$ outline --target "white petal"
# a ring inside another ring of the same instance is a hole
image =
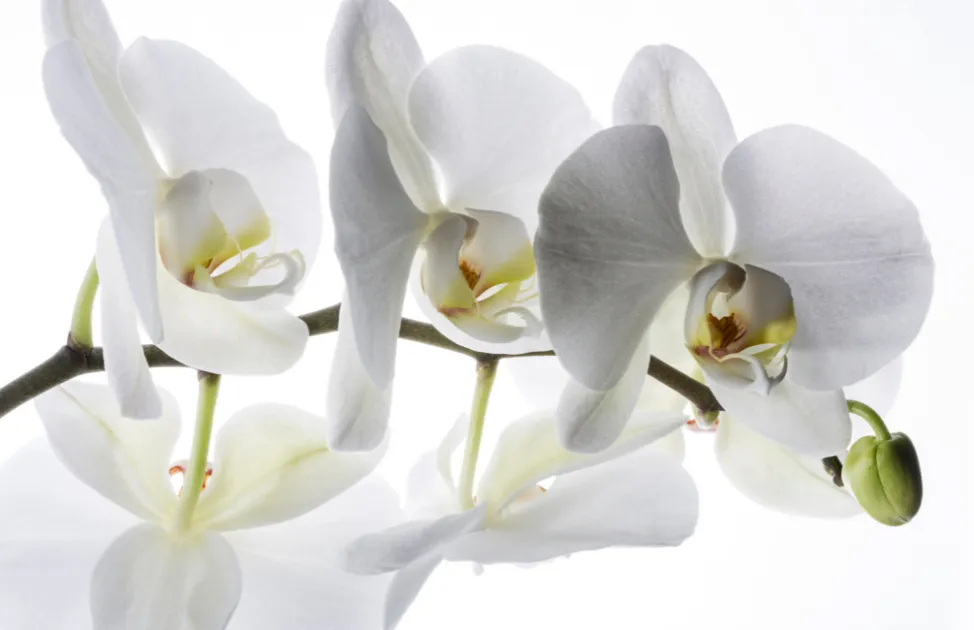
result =
[[[158,280],[163,319],[167,334],[164,340],[158,344],[161,349],[174,358],[196,369],[221,374],[259,375],[280,373],[290,368],[303,354],[309,336],[307,324],[281,307],[266,306],[252,302],[231,301],[219,295],[198,290],[180,283],[160,264]]]
[[[680,414],[643,412],[635,413],[622,437],[609,448],[595,454],[583,454],[567,451],[559,445],[555,420],[549,412],[542,412],[519,420],[507,426],[502,433],[481,478],[477,493],[477,501],[492,510],[499,510],[521,492],[548,478],[595,465],[618,458],[655,441],[682,426],[685,421]]]
[[[122,417],[117,403],[108,387],[76,382],[69,382],[38,397],[35,404],[49,439],[60,460],[78,479],[110,500],[140,517],[159,520],[168,519],[174,512],[177,501],[169,480],[170,457],[180,429],[179,410],[172,396],[162,391],[162,415],[158,420],[136,421]]]
[[[766,437],[800,453],[822,457],[835,455],[846,450],[851,438],[851,424],[842,390],[824,392],[805,389],[787,377],[772,388],[767,396],[757,393],[723,385],[711,378],[707,378],[707,383],[722,406],[735,420]]]
[[[140,38],[125,51],[120,60],[119,74],[124,92],[143,125],[159,148],[170,176],[177,178],[192,170],[225,169],[235,171],[247,179],[272,224],[277,251],[300,251],[308,267],[313,264],[321,239],[322,221],[317,172],[310,156],[286,137],[274,111],[256,99],[242,86],[212,61],[190,48],[174,42],[156,41]]]
[[[558,425],[558,438],[561,445],[568,450],[585,453],[597,452],[611,445],[621,434],[634,410],[645,382],[650,358],[648,335],[644,335],[630,359],[624,375],[610,389],[603,391],[593,390],[573,379],[568,382],[560,397],[556,413]]]
[[[81,483],[58,460],[46,439],[38,439],[16,452],[0,469],[0,503],[3,507],[3,517],[0,521],[0,606],[4,628],[41,628],[55,630],[78,630],[80,621],[89,617],[89,581],[91,573],[103,551],[117,535],[136,522],[134,517]]]
[[[393,376],[396,345],[408,276],[412,262],[429,218],[413,206],[392,169],[383,135],[360,107],[350,107],[338,130],[332,150],[331,173],[331,208],[336,231],[336,251],[346,279],[348,300],[355,322],[357,351],[368,374],[379,389],[387,388]]]
[[[538,63],[511,51],[487,46],[469,46],[450,51],[431,62],[417,77],[409,92],[409,118],[417,134],[441,168],[446,182],[448,206],[454,209],[465,208],[505,212],[521,218],[532,233],[537,221],[536,211],[539,195],[557,166],[598,128],[578,91]]]
[[[318,507],[348,489],[372,471],[384,453],[384,448],[363,454],[336,453],[329,449],[325,437],[324,419],[286,405],[264,404],[246,408],[233,416],[215,437],[215,461],[213,478],[202,495],[194,517],[194,525],[200,528],[222,530],[252,527],[288,520]]]
[[[714,258],[723,256],[730,246],[734,220],[722,190],[720,172],[724,159],[736,143],[736,136],[724,102],[707,73],[692,57],[683,51],[667,45],[645,47],[636,54],[626,69],[616,94],[613,107],[613,120],[616,125],[645,124],[661,127],[669,142],[680,183],[680,207],[682,219],[691,242],[704,257]]]
[[[264,630],[281,626],[295,630],[318,630],[322,628],[379,628],[382,622],[382,609],[389,580],[389,576],[355,576],[342,571],[339,563],[344,546],[361,532],[389,526],[401,518],[396,494],[387,484],[373,477],[369,477],[318,509],[292,520],[266,527],[230,532],[227,536],[238,556],[243,574],[244,590],[229,630]]]
[[[727,157],[722,178],[739,223],[733,257],[780,275],[789,285],[794,301],[797,325],[790,351],[790,375],[799,385],[821,390],[836,389],[867,377],[900,354],[915,337],[926,316],[932,293],[933,263],[915,206],[874,166],[847,147],[822,134],[799,126],[784,126],[762,131],[744,140]]]
[[[388,0],[346,0],[339,9],[328,43],[326,77],[333,121],[337,129],[350,106],[363,107],[388,140],[390,157],[397,173],[410,197],[418,207],[426,211],[438,209],[440,204],[435,177],[430,159],[409,123],[407,111],[407,93],[410,85],[425,64],[421,50],[402,14]]]
[[[483,526],[485,514],[484,504],[472,509],[433,520],[420,520],[407,522],[391,528],[359,537],[346,548],[345,567],[351,573],[363,575],[378,574],[398,570],[416,561],[432,555],[438,555],[440,549],[464,534]]]
[[[845,517],[861,513],[858,503],[850,493],[834,485],[830,475],[826,473],[821,458],[800,455],[733,420],[729,414],[722,414],[718,425],[715,446],[717,462],[733,486],[750,499],[765,507],[790,514],[820,517]]]
[[[392,383],[387,384],[383,389],[379,389],[367,373],[356,348],[355,339],[356,335],[352,314],[353,306],[345,293],[339,315],[339,327],[328,387],[327,400],[326,434],[329,446],[335,451],[367,451],[377,448],[386,436],[392,396]]]
[[[639,342],[659,308],[675,287],[692,275],[699,260],[681,225],[678,206],[679,186],[664,135],[658,128],[643,126],[615,127],[596,134],[559,167],[540,200],[541,222],[535,243],[541,294],[541,307],[551,340],[560,359],[572,376],[590,389],[605,390],[615,385],[624,373]]]
[[[119,252],[123,262],[128,285],[143,323],[152,339],[158,343],[163,334],[156,284],[156,245],[154,221],[158,195],[157,188],[156,165],[149,164],[109,108],[95,86],[80,46],[71,40],[50,49],[43,60],[44,87],[50,107],[65,137],[82,159],[90,173],[98,180],[108,204]]]
[[[121,89],[118,78],[117,69],[122,46],[105,6],[101,0],[43,0],[42,15],[47,46],[52,48],[66,41],[73,41],[81,50],[94,87],[98,92],[115,120],[127,134],[131,142],[153,172],[162,175],[142,130]]]
[[[684,343],[683,334],[684,319],[688,304],[689,290],[683,285],[671,294],[658,312],[649,329],[651,355],[686,374],[691,375],[699,369],[695,359]],[[636,404],[637,409],[647,411],[684,411],[689,403],[683,396],[654,378],[647,376]]]
[[[625,456],[559,476],[547,491],[520,505],[516,504],[486,531],[469,533],[447,548],[445,558],[452,560],[467,560],[483,563],[512,562],[536,562],[580,551],[616,546],[673,546],[679,544],[693,533],[698,516],[698,496],[693,482],[688,473],[671,457],[648,448],[643,448]]]
[[[232,548],[222,536],[210,533],[191,539],[177,539],[157,526],[145,524],[132,528],[116,540],[101,558],[91,577],[91,610],[94,626],[100,630],[181,630],[192,628],[219,630],[225,627],[239,600],[242,586],[239,564]]]
[[[97,242],[96,262],[99,276],[99,298],[101,306],[101,327],[106,376],[120,407],[121,414],[129,418],[144,419],[158,418],[162,412],[162,403],[153,381],[143,350],[139,334],[137,313],[125,276],[125,272],[117,248],[115,235],[110,221],[106,220],[100,229]]]
[[[422,265],[421,284],[425,297],[432,302],[438,310],[462,309],[467,310],[474,308],[475,296],[459,266],[459,253],[468,232],[474,228],[465,216],[454,214],[444,217],[423,243],[425,258]]]
[[[443,559],[438,554],[417,560],[396,572],[389,587],[384,610],[384,622],[383,629],[388,630],[394,630],[432,573]]]
[[[412,467],[407,478],[405,497],[405,511],[411,517],[435,517],[459,509],[456,487],[452,470],[452,457],[468,433],[469,417],[465,414],[460,414],[450,429],[444,436],[437,449],[423,454]]]
[[[903,360],[902,355],[868,378],[843,388],[844,394],[847,399],[860,401],[869,405],[881,416],[887,415],[892,408],[898,394],[903,374]]]

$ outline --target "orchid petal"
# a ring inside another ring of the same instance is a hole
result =
[[[383,135],[361,108],[351,106],[338,130],[332,152],[331,189],[331,208],[336,231],[336,252],[347,282],[347,298],[355,324],[355,344],[365,370],[378,389],[386,389],[392,380],[400,321],[410,267],[429,219],[413,206],[392,169]]]
[[[246,408],[231,418],[215,437],[215,463],[212,481],[203,493],[194,516],[197,527],[215,530],[223,530],[253,527],[288,520],[315,509],[348,489],[372,471],[385,452],[382,448],[363,454],[335,453],[327,447],[323,419],[296,408],[284,405],[264,404]]]
[[[605,391],[592,390],[575,380],[570,380],[561,394],[556,412],[559,443],[568,450],[584,453],[597,452],[610,446],[621,434],[635,407],[645,382],[650,358],[648,335],[644,335],[630,359],[629,365],[623,375],[612,388]]]
[[[729,248],[734,227],[734,220],[722,189],[720,172],[724,159],[736,143],[736,136],[724,102],[707,73],[689,54],[671,46],[646,46],[636,54],[626,69],[615,96],[613,121],[616,125],[645,124],[661,127],[670,145],[681,191],[680,209],[683,222],[690,240],[701,255],[710,258],[721,258]]]
[[[432,520],[410,521],[388,529],[359,537],[347,547],[344,566],[351,574],[370,575],[398,570],[418,560],[437,554],[446,545],[463,535],[482,526],[485,518],[485,509],[483,504],[471,509]]]
[[[435,177],[430,159],[409,123],[407,109],[407,92],[414,79],[425,65],[423,55],[408,24],[400,12],[388,0],[346,0],[339,9],[327,48],[327,66],[326,79],[334,124],[337,129],[349,108],[360,105],[388,139],[391,162],[406,191],[417,207],[425,211],[433,211],[441,208]]]
[[[856,500],[850,493],[835,485],[823,466],[821,458],[801,455],[733,420],[729,414],[723,414],[718,425],[715,448],[717,462],[732,485],[751,500],[765,507],[789,514],[818,517],[845,517],[862,513]]]
[[[391,405],[392,383],[379,390],[367,373],[357,350],[355,340],[356,336],[352,313],[353,307],[345,294],[339,314],[339,328],[328,387],[326,433],[329,446],[336,451],[367,451],[376,448],[385,438]]]
[[[537,62],[513,52],[488,46],[468,46],[450,51],[431,62],[416,78],[409,92],[409,113],[413,128],[442,170],[447,188],[448,207],[500,211],[519,217],[532,234],[537,223],[537,203],[542,190],[557,166],[598,128],[578,91]]]
[[[120,406],[120,413],[125,417],[137,419],[154,419],[162,415],[162,402],[151,375],[139,334],[137,313],[125,276],[125,271],[117,249],[117,242],[111,221],[105,220],[102,225],[97,240],[96,263],[100,282],[101,324],[105,369],[108,382]]]
[[[236,172],[247,180],[274,229],[274,244],[278,251],[300,251],[308,267],[312,266],[321,240],[322,221],[317,172],[310,156],[286,137],[275,113],[212,61],[190,48],[179,43],[139,38],[125,51],[120,59],[119,74],[124,93],[141,122],[159,149],[169,175],[178,178],[191,171],[222,169]]]
[[[866,403],[878,414],[882,417],[888,414],[892,408],[898,394],[902,379],[904,361],[902,355],[874,374],[843,389],[845,397],[849,400],[856,400]]]
[[[467,534],[448,547],[445,556],[448,560],[467,560],[486,564],[502,562],[537,562],[581,551],[617,546],[630,547],[678,545],[694,532],[698,514],[698,497],[693,481],[687,472],[671,457],[647,447],[623,456],[557,477],[547,491],[520,504],[515,503],[488,529]]]
[[[280,373],[290,368],[303,354],[309,335],[307,326],[302,320],[283,309],[252,302],[230,301],[219,295],[195,289],[179,282],[159,264],[158,281],[163,317],[167,332],[166,338],[158,344],[161,349],[177,360],[196,369],[219,374],[263,375]]]
[[[226,535],[237,553],[244,578],[243,592],[231,626],[235,630],[262,630],[282,626],[292,630],[317,630],[321,628],[379,628],[382,622],[382,608],[389,581],[388,576],[354,576],[341,570],[340,561],[344,547],[362,532],[390,526],[401,518],[397,496],[389,485],[374,477],[369,477],[320,507],[295,519],[269,526],[231,532]]]
[[[18,451],[0,467],[0,502],[5,508],[0,523],[0,608],[5,628],[41,628],[53,630],[78,630],[80,620],[89,617],[89,577],[101,554],[114,538],[136,522],[135,517],[82,484],[58,459],[46,439],[39,438]]]
[[[221,535],[209,533],[193,539],[178,539],[155,525],[144,524],[131,529],[117,539],[101,558],[91,577],[91,612],[94,626],[100,630],[182,630],[186,628],[224,629],[240,598],[242,583],[239,564],[231,546]]]
[[[760,132],[742,141],[728,156],[723,169],[723,182],[739,223],[733,257],[777,274],[787,282],[793,295],[797,326],[789,353],[791,376],[798,385],[819,390],[836,389],[867,377],[901,353],[912,342],[925,318],[932,294],[933,263],[916,208],[876,167],[844,145],[813,130],[797,126],[782,126]]]
[[[622,379],[636,349],[659,308],[678,285],[692,275],[699,261],[681,226],[678,201],[679,187],[664,134],[657,128],[642,125],[610,128],[593,136],[558,168],[540,200],[541,223],[535,243],[541,294],[541,308],[551,340],[563,365],[575,379],[590,389],[606,391]]]
[[[725,385],[708,376],[707,383],[727,413],[740,423],[768,438],[804,455],[829,456],[845,451],[851,438],[851,424],[846,406],[846,401],[841,390],[825,392],[805,389],[788,377],[774,386],[766,396],[761,394]]]
[[[444,218],[430,234],[424,243],[425,259],[421,268],[421,285],[427,299],[431,301],[439,311],[468,310],[475,308],[475,295],[459,265],[459,253],[468,232],[473,229],[466,218],[460,215],[451,214]]]
[[[170,457],[180,430],[179,410],[172,396],[162,390],[162,415],[157,421],[136,421],[123,417],[109,388],[85,383],[69,382],[35,399],[35,405],[53,448],[62,462],[77,478],[109,500],[138,516],[159,521],[168,519],[175,511],[177,501],[169,480]]]
[[[156,284],[156,258],[155,215],[158,198],[157,165],[147,163],[139,148],[118,121],[95,86],[81,47],[75,41],[66,41],[51,48],[44,57],[43,68],[44,87],[50,107],[65,137],[79,155],[89,171],[98,180],[108,204],[119,253],[123,262],[128,285],[140,317],[150,337],[157,343],[163,338],[163,330]]]
[[[395,573],[389,588],[385,604],[383,629],[388,630],[394,630],[427,581],[434,570],[438,567],[442,560],[440,555],[430,555],[407,565]]]
[[[477,493],[478,502],[488,505],[490,509],[499,510],[519,494],[547,478],[592,466],[620,457],[664,437],[683,425],[685,421],[680,414],[640,412],[634,414],[624,433],[611,447],[594,454],[581,454],[565,450],[559,443],[555,420],[549,412],[542,412],[519,420],[507,426],[501,435],[481,478]]]

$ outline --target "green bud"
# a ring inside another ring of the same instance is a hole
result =
[[[922,482],[918,455],[910,439],[903,433],[894,433],[887,439],[871,436],[861,438],[852,447],[845,462],[845,475],[857,500],[866,512],[880,523],[891,526],[898,526],[908,522],[918,513],[922,499]]]

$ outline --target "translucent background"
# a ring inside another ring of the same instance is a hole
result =
[[[400,6],[430,59],[459,44],[487,43],[511,48],[535,58],[578,87],[605,122],[617,80],[633,53],[643,45],[667,42],[685,49],[702,63],[721,90],[740,137],[777,123],[798,122],[828,132],[876,162],[918,205],[938,263],[934,303],[924,330],[907,354],[903,387],[889,423],[911,435],[920,452],[927,492],[923,511],[911,525],[897,529],[884,528],[865,518],[842,521],[803,520],[764,511],[734,492],[712,461],[712,435],[689,434],[687,465],[701,488],[701,517],[696,536],[677,549],[593,552],[531,569],[495,566],[478,578],[466,565],[445,565],[436,572],[400,628],[693,628],[804,629],[969,628],[970,624],[970,437],[972,372],[972,183],[974,179],[974,47],[971,43],[972,3],[961,0],[688,1],[400,0]],[[106,208],[96,185],[54,126],[41,90],[39,66],[43,51],[38,2],[5,1],[0,22],[0,280],[0,381],[6,382],[48,356],[64,341],[75,289],[93,252],[94,236]],[[289,135],[316,156],[325,188],[331,129],[323,78],[325,40],[338,2],[315,0],[108,0],[124,43],[140,35],[181,40],[214,59],[278,112]],[[394,443],[382,470],[396,484],[419,453],[432,447],[469,400],[474,376],[470,360],[404,342],[400,348],[393,417]],[[282,401],[322,413],[334,337],[315,338],[299,367],[285,375],[266,379],[226,378],[218,417],[258,400]],[[334,257],[323,255],[294,308],[302,313],[336,302],[342,291]],[[506,365],[490,407],[487,441],[532,403],[521,398]],[[0,420],[0,458],[40,432],[30,405]],[[192,409],[196,378],[188,370],[159,370],[158,381],[180,395],[185,410]]]

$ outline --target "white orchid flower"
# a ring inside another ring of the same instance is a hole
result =
[[[73,382],[40,397],[36,404],[50,441],[29,447],[0,469],[0,489],[5,515],[0,521],[0,600],[5,628],[124,630],[229,630],[262,629],[375,628],[381,623],[380,606],[388,583],[347,575],[340,569],[340,551],[356,536],[399,519],[398,499],[384,482],[361,480],[373,469],[381,454],[339,454],[326,448],[321,419],[289,406],[267,404],[243,409],[228,421],[215,437],[215,458],[187,527],[175,527],[180,498],[170,479],[183,465],[170,459],[180,431],[179,411],[171,395],[161,391],[163,413],[159,421],[141,422],[124,418],[108,388]]]
[[[43,66],[44,84],[50,106],[63,134],[101,185],[110,212],[98,238],[97,265],[101,283],[102,329],[107,375],[127,417],[157,417],[162,408],[142,353],[138,330],[139,319],[152,339],[169,355],[192,367],[214,373],[269,374],[287,370],[302,354],[309,334],[305,324],[282,308],[315,259],[322,231],[316,170],[310,156],[286,138],[274,113],[211,61],[183,44],[140,39],[124,51],[100,0],[44,0],[44,18],[48,47]]]
[[[435,568],[443,561],[468,561],[480,564],[509,563],[521,564],[536,563],[582,551],[614,547],[677,546],[694,532],[698,513],[698,497],[693,481],[674,458],[647,445],[684,423],[680,414],[636,414],[623,437],[611,448],[596,455],[572,454],[558,445],[553,414],[541,413],[515,422],[505,429],[480,481],[474,508],[461,509],[450,467],[451,456],[464,437],[465,418],[461,418],[436,452],[422,457],[410,476],[408,500],[412,510],[423,518],[359,538],[347,548],[346,569],[365,575],[395,572],[385,603],[385,629],[395,627]]]
[[[402,15],[387,0],[345,0],[328,44],[328,86],[337,130],[331,158],[330,202],[336,233],[336,249],[347,283],[339,332],[341,349],[336,356],[329,395],[332,445],[339,449],[370,449],[382,439],[387,421],[398,331],[407,284],[411,273],[420,303],[436,327],[457,343],[486,352],[526,352],[550,347],[536,312],[537,288],[532,247],[538,196],[557,164],[597,128],[578,91],[539,64],[510,51],[483,46],[464,47],[445,54],[428,64]],[[437,185],[436,171],[442,175],[443,187]]]
[[[575,380],[565,389],[559,411],[561,441],[569,448],[588,452],[610,445],[625,424],[636,389],[648,362],[647,331],[661,305],[676,288],[690,281],[683,339],[721,404],[735,420],[770,439],[807,455],[834,455],[847,447],[851,426],[841,388],[870,375],[901,354],[919,331],[931,299],[933,262],[915,207],[877,168],[845,146],[813,130],[787,125],[759,132],[738,143],[723,103],[707,74],[685,53],[666,46],[642,49],[628,67],[615,99],[615,127],[598,133],[561,164],[542,196],[535,247],[540,279],[542,312],[558,357]]]

